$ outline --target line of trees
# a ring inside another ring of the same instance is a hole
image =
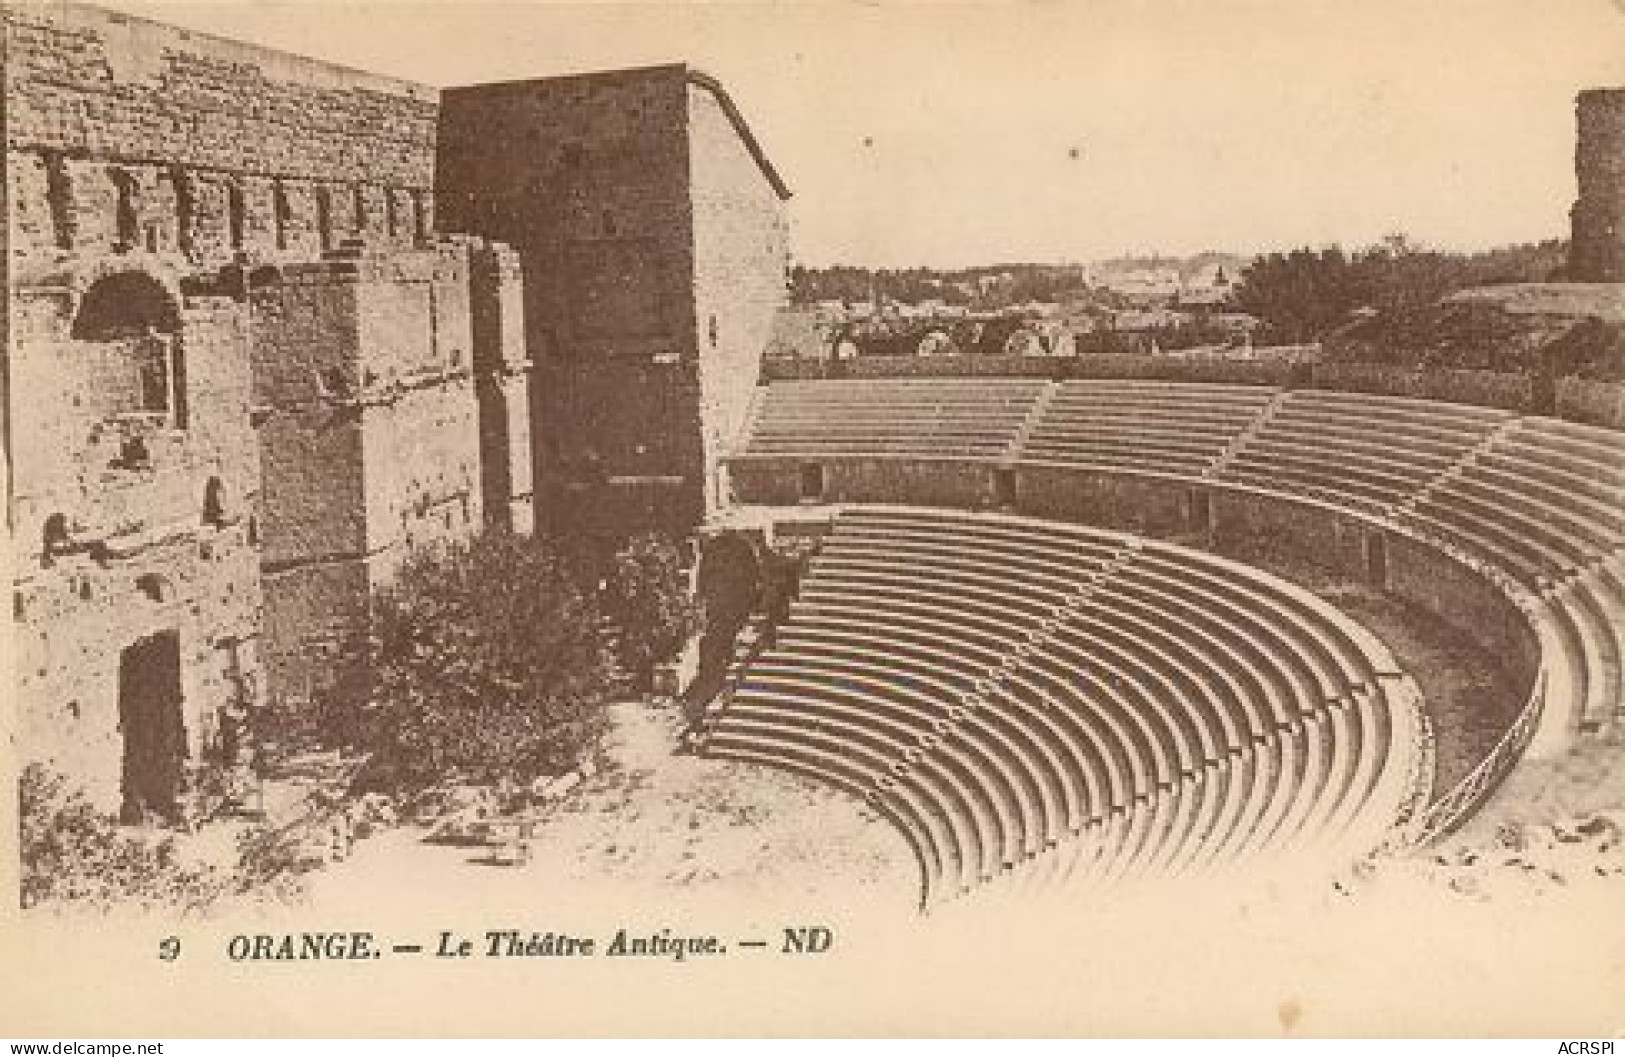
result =
[[[1566,257],[1566,243],[1560,239],[1466,255],[1423,248],[1401,233],[1350,254],[1338,245],[1319,249],[1304,248],[1261,256],[1243,271],[1233,297],[1234,307],[1263,321],[1262,341],[1296,343],[1321,340],[1346,323],[1357,310],[1370,309],[1383,314],[1414,312],[1464,288],[1505,283],[1545,281],[1559,274]]]
[[[990,309],[1034,301],[1056,301],[1083,296],[1088,290],[1081,267],[1074,265],[1012,264],[953,270],[925,268],[886,269],[841,265],[819,268],[793,265],[790,276],[791,300],[799,305],[823,301],[868,302],[878,294],[906,304],[936,299],[947,304]]]

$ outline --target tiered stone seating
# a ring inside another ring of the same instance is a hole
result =
[[[1625,438],[1616,431],[1551,420],[1529,418],[1516,421],[1444,479],[1427,489],[1405,520],[1409,525],[1482,557],[1529,587],[1540,591],[1602,559],[1625,544]]]
[[[761,391],[756,416],[743,453],[751,456],[778,455],[810,457],[828,455],[999,456],[1010,446],[1047,384],[1040,379],[970,379],[892,380],[870,379],[856,382],[814,380],[776,383]]]
[[[1003,516],[866,507],[840,514],[773,646],[756,661],[712,725],[707,752],[820,773],[865,796],[904,830],[918,852],[928,894],[959,892],[1015,874],[1047,884],[1071,884],[1181,871],[1320,840],[1382,806],[1372,797],[1390,750],[1391,728],[1372,652],[1334,612],[1311,596],[1223,559],[1116,533]]]
[[[1561,672],[1577,706],[1579,724],[1588,730],[1603,727],[1625,718],[1625,583],[1625,559],[1614,558],[1554,591],[1543,610],[1548,625],[1555,635],[1560,656],[1553,661],[1553,669]]]
[[[1268,404],[1278,390],[1260,387],[1212,384],[1183,384],[1147,381],[1087,381],[1060,382],[1052,399],[1035,420],[1021,450],[1025,460],[1132,472],[1197,475],[1215,462],[1229,444]]]
[[[975,800],[978,826],[930,838],[972,851],[975,864],[954,876],[968,884],[1021,864],[1020,876],[1109,876],[1137,870],[1198,868],[1349,825],[1380,784],[1383,748],[1400,740],[1361,660],[1369,652],[1263,579],[1141,546],[1126,559],[1104,533],[1046,541],[1004,525],[961,524],[956,537],[845,523],[833,543],[828,591],[800,611],[782,647],[824,656],[837,670],[853,655],[919,682],[918,698],[951,694],[985,758],[1011,754],[1039,762],[999,770],[994,794]],[[1545,670],[1584,730],[1625,720],[1625,438],[1615,431],[1488,409],[1376,395],[1131,381],[1011,382],[932,380],[775,384],[768,392],[747,453],[805,459],[839,455],[975,459],[1177,479],[1318,505],[1467,558],[1537,623]],[[1091,555],[1081,584],[1066,552],[1080,546]],[[935,600],[941,583],[954,584],[955,603],[945,611]],[[901,570],[919,561],[938,562],[925,580]],[[1100,675],[1081,694],[1078,671]],[[1000,565],[983,566],[990,538]]]
[[[1507,412],[1402,398],[1315,391],[1295,391],[1287,395],[1267,421],[1243,442],[1218,474],[1220,480],[1317,499],[1362,512],[1386,514],[1444,472],[1512,415]]]

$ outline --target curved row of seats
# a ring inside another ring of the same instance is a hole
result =
[[[792,381],[768,385],[742,456],[815,458],[823,454],[988,457],[1187,478],[1212,484],[1232,484],[1330,504],[1478,554],[1533,590],[1546,590],[1625,546],[1625,440],[1615,431],[1490,409],[1400,397],[1235,385],[1083,380],[1049,383],[1035,379],[970,379]]]
[[[1242,443],[1217,478],[1277,491],[1285,491],[1381,514],[1403,503],[1483,441],[1490,432],[1512,416],[1508,412],[1403,398],[1318,391],[1295,391],[1287,395],[1269,417]]]
[[[1544,590],[1606,558],[1625,544],[1625,438],[1615,431],[1543,419],[1526,418],[1512,421],[1452,472],[1427,488],[1404,520],[1480,557],[1509,573],[1526,586]]]
[[[1001,458],[1000,466],[1036,464],[1181,479],[1210,488],[1231,486],[1332,508],[1444,549],[1475,564],[1530,610],[1546,614],[1564,656],[1551,659],[1553,669],[1572,669],[1583,724],[1598,725],[1625,719],[1620,673],[1620,594],[1603,568],[1625,553],[1625,438],[1618,431],[1498,410],[1392,396],[1210,384],[1080,380],[1052,383],[1017,381],[1029,419],[979,447],[939,442],[927,431],[914,431],[908,440],[871,444],[825,417],[834,406],[862,421],[892,398],[871,380],[820,382],[814,407],[804,383],[772,384],[745,455],[810,459],[834,447],[846,454]],[[962,415],[965,400],[1007,413],[1014,405],[984,379],[917,379],[907,389],[915,403],[931,401],[927,391],[939,386]],[[799,435],[789,440],[786,422],[798,423]]]
[[[760,391],[745,452],[751,455],[828,455],[879,452],[920,456],[999,456],[1009,448],[1047,386],[1042,380],[992,378],[988,379],[895,380],[871,379],[862,381],[856,390],[851,382],[815,380],[777,383]]]
[[[1382,687],[1391,664],[1384,651],[1311,595],[1223,559],[1116,533],[1011,517],[891,508],[861,508],[839,514],[773,647],[760,655],[711,726],[706,751],[821,774],[864,795],[903,829],[919,854],[927,897],[964,891],[1023,869],[1066,884],[1146,873],[1178,873],[1358,832],[1372,842],[1396,804],[1393,783],[1381,783],[1391,755],[1411,751]]]
[[[1549,660],[1561,673],[1578,711],[1580,729],[1596,730],[1625,718],[1625,559],[1614,559],[1558,588],[1543,608],[1545,623],[1555,637],[1558,656]]]
[[[1207,384],[1195,385],[1148,381],[1072,381],[1058,384],[1052,397],[1036,416],[1021,448],[1020,457],[1065,465],[1159,473],[1200,473],[1217,461],[1234,437],[1264,410],[1278,390],[1240,385]]]

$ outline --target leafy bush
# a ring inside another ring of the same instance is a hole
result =
[[[220,885],[211,868],[182,865],[177,858],[173,837],[125,831],[87,801],[82,793],[69,787],[64,777],[36,763],[26,766],[19,777],[20,819],[21,904],[26,908],[50,902],[75,902],[107,907],[118,905],[175,905],[187,910],[203,907],[215,899]]]
[[[602,706],[613,679],[613,660],[600,632],[598,608],[549,545],[537,539],[496,531],[464,543],[443,545],[415,553],[401,569],[394,584],[376,595],[363,665],[371,674],[369,696],[362,705],[357,737],[371,757],[360,783],[366,787],[408,793],[454,776],[484,783],[566,770],[600,737],[606,721]]]
[[[605,613],[619,630],[619,660],[643,690],[649,687],[655,665],[672,660],[690,636],[698,631],[701,621],[701,608],[691,595],[679,551],[669,540],[654,534],[644,534],[634,538],[614,556],[602,598]]]
[[[20,822],[21,905],[25,908],[53,904],[100,910],[154,908],[191,913],[203,912],[233,898],[246,896],[290,898],[299,891],[299,875],[315,864],[263,828],[249,829],[238,835],[236,864],[228,867],[183,861],[175,835],[122,828],[86,800],[62,775],[36,762],[24,767],[19,778]]]

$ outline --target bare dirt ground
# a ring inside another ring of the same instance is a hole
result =
[[[1477,813],[1463,827],[1436,846],[1381,865],[1387,874],[1411,874],[1441,888],[1479,900],[1547,898],[1575,886],[1607,885],[1616,900],[1625,895],[1625,736],[1618,734],[1584,739],[1555,759],[1523,761]]]
[[[1415,679],[1424,699],[1434,734],[1434,797],[1445,794],[1486,756],[1516,717],[1523,698],[1476,642],[1426,611],[1369,588],[1346,584],[1316,585],[1315,592],[1377,636],[1390,649],[1402,668]]]
[[[602,770],[570,794],[538,827],[529,864],[503,865],[490,847],[425,844],[423,828],[406,825],[360,841],[351,857],[310,876],[309,906],[333,909],[376,906],[384,877],[411,877],[413,889],[444,905],[559,906],[700,906],[769,903],[788,908],[869,906],[886,917],[906,918],[914,908],[919,878],[907,845],[883,819],[851,796],[798,775],[675,752],[680,721],[676,710],[626,703],[615,707]],[[1348,880],[1342,894],[1360,902],[1397,883],[1476,899],[1556,891],[1576,883],[1618,884],[1624,878],[1625,746],[1619,737],[1591,740],[1556,761],[1528,761],[1464,829],[1438,846],[1385,858]],[[1321,582],[1308,584],[1386,642],[1424,691],[1437,737],[1435,792],[1446,790],[1482,758],[1509,720],[1500,707],[1516,701],[1483,651],[1460,633],[1357,584]]]
[[[623,902],[629,906],[768,901],[801,907],[889,904],[902,916],[913,907],[918,883],[915,864],[903,838],[858,799],[802,777],[765,768],[674,753],[680,721],[676,711],[636,703],[612,706],[613,727],[604,747],[605,764],[555,807],[538,826],[528,864],[507,866],[486,846],[426,844],[424,828],[407,824],[359,841],[351,857],[310,876],[309,906],[336,910],[373,905],[392,878],[407,878],[415,896],[449,906],[549,907]]]

